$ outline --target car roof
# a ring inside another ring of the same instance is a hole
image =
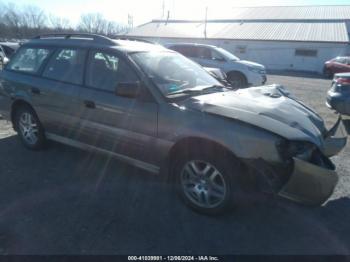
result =
[[[166,48],[160,45],[139,39],[129,39],[125,38],[119,39],[113,39],[105,37],[100,35],[88,34],[54,34],[48,35],[38,36],[24,43],[23,46],[36,46],[69,47],[74,47],[110,49],[114,49],[118,50],[122,52],[140,52],[167,50]]]
[[[165,45],[168,47],[181,46],[189,46],[204,47],[217,48],[217,46],[204,44],[196,43],[170,43]]]
[[[346,59],[350,58],[349,56],[338,56],[333,59]]]

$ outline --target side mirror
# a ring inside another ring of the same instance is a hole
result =
[[[115,95],[118,96],[131,98],[135,98],[139,96],[140,90],[141,85],[140,82],[120,82],[115,89]]]

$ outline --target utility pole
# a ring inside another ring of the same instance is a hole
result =
[[[167,25],[168,22],[170,17],[170,10],[168,10],[167,15],[167,17],[165,25]]]
[[[133,16],[130,14],[128,14],[128,24],[129,28],[133,28]]]
[[[165,0],[163,0],[162,3],[162,14],[161,18],[163,19],[165,15]]]
[[[205,14],[204,29],[204,36],[206,40],[207,37],[207,18],[208,12],[208,8],[207,6],[205,10]]]

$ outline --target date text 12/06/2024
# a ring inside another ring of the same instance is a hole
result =
[[[211,256],[128,256],[128,261],[220,261],[219,257]]]

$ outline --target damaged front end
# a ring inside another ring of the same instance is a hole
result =
[[[293,158],[293,171],[287,183],[282,188],[278,194],[283,197],[308,205],[321,205],[331,196],[338,181],[338,177],[333,163],[319,152],[315,152],[315,155],[313,159],[308,161],[296,158]]]
[[[261,159],[253,163],[249,163],[254,169],[258,179],[258,184],[261,191],[274,193],[280,196],[303,204],[316,206],[321,205],[331,196],[338,181],[338,176],[336,172],[336,168],[329,158],[339,153],[345,146],[347,142],[347,134],[343,125],[341,117],[339,117],[338,121],[330,131],[326,132],[323,138],[324,146],[320,148],[309,142],[299,141],[289,141],[285,140],[278,142],[277,147],[282,161],[278,164],[271,164]]]
[[[283,197],[287,198],[294,201],[309,205],[321,205],[331,196],[338,181],[338,178],[335,166],[328,157],[338,154],[345,146],[347,142],[347,134],[343,125],[341,115],[334,127],[325,135],[323,148],[319,149],[310,145],[305,147],[308,149],[293,156],[291,161],[292,171],[287,182],[282,187],[278,194]]]

